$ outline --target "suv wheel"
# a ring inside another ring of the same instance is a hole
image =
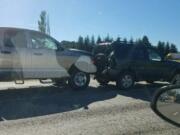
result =
[[[180,73],[179,73],[177,74],[176,74],[173,78],[171,82],[171,84],[180,84]]]
[[[73,72],[72,72],[71,76],[68,81],[69,86],[74,89],[84,89],[88,87],[90,80],[90,75],[86,73],[76,70]]]
[[[116,82],[117,87],[121,89],[127,89],[131,88],[134,84],[134,77],[131,73],[127,72],[128,73],[123,73],[121,76]]]

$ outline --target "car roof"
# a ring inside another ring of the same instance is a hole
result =
[[[45,35],[49,37],[55,39],[49,35],[46,34],[36,30],[28,29],[24,28],[10,27],[0,27],[0,31],[12,30],[13,31],[26,31],[38,33],[42,35]],[[57,41],[56,38],[55,40]]]
[[[24,28],[10,27],[0,27],[0,31],[4,30],[2,31],[7,30],[20,31],[27,31],[34,32],[41,33],[41,32],[34,30]],[[43,32],[42,34],[44,34]]]

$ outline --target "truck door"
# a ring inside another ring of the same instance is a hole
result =
[[[32,65],[31,66],[31,70],[33,74],[32,77],[35,78],[54,78],[65,77],[66,70],[65,72],[59,64],[60,63],[58,63],[56,54],[57,52],[57,45],[55,41],[53,39],[46,35],[42,34],[38,32],[29,32],[29,41],[31,48],[30,47],[31,53],[31,61]]]
[[[23,30],[11,29],[4,29],[4,31],[2,32],[0,37],[2,38],[0,41],[1,41],[0,56],[0,68],[3,74],[7,77],[15,77],[13,76],[24,77],[25,79],[26,75],[28,66],[31,65],[28,58],[29,54],[27,50],[26,34],[25,33]]]
[[[148,72],[146,68],[148,60],[147,53],[146,55],[145,48],[143,47],[138,46],[136,47],[132,50],[132,58],[131,58],[132,60],[131,65],[132,63],[131,67],[132,67],[136,74],[137,79],[140,80],[146,80],[147,77],[148,79]]]
[[[166,65],[163,61],[161,57],[156,50],[152,48],[148,48],[147,51],[149,60],[146,69],[147,67],[148,75],[149,79],[152,80],[159,80],[163,78],[164,78],[164,74],[166,71],[167,70],[168,72]]]

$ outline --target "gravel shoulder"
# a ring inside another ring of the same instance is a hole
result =
[[[85,134],[90,135],[103,134],[107,135],[114,134],[148,134],[161,134],[165,135],[172,134],[176,135],[180,133],[180,129],[165,122],[153,113],[149,106],[152,96],[156,89],[164,84],[159,83],[151,85],[141,83],[136,85],[132,90],[126,91],[119,91],[111,84],[107,87],[101,87],[92,79],[90,87],[85,91],[75,91],[71,90],[67,87],[60,88],[50,84],[42,85],[36,82],[29,82],[25,85],[19,86],[14,86],[13,83],[2,83],[0,89],[0,115],[1,119],[0,126],[0,135],[32,135],[36,134],[51,135],[71,134],[76,135]],[[11,84],[12,88],[8,88]]]

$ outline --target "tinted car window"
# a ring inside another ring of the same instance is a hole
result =
[[[140,48],[136,48],[133,53],[133,59],[138,60],[146,60],[146,57],[144,49]]]
[[[115,57],[117,57],[119,59],[124,59],[128,57],[129,53],[130,52],[132,47],[129,45],[118,45],[120,46],[115,46],[114,49],[115,50],[114,53]]]
[[[160,56],[157,52],[152,49],[148,49],[149,60],[156,61],[161,61],[161,57]]]

